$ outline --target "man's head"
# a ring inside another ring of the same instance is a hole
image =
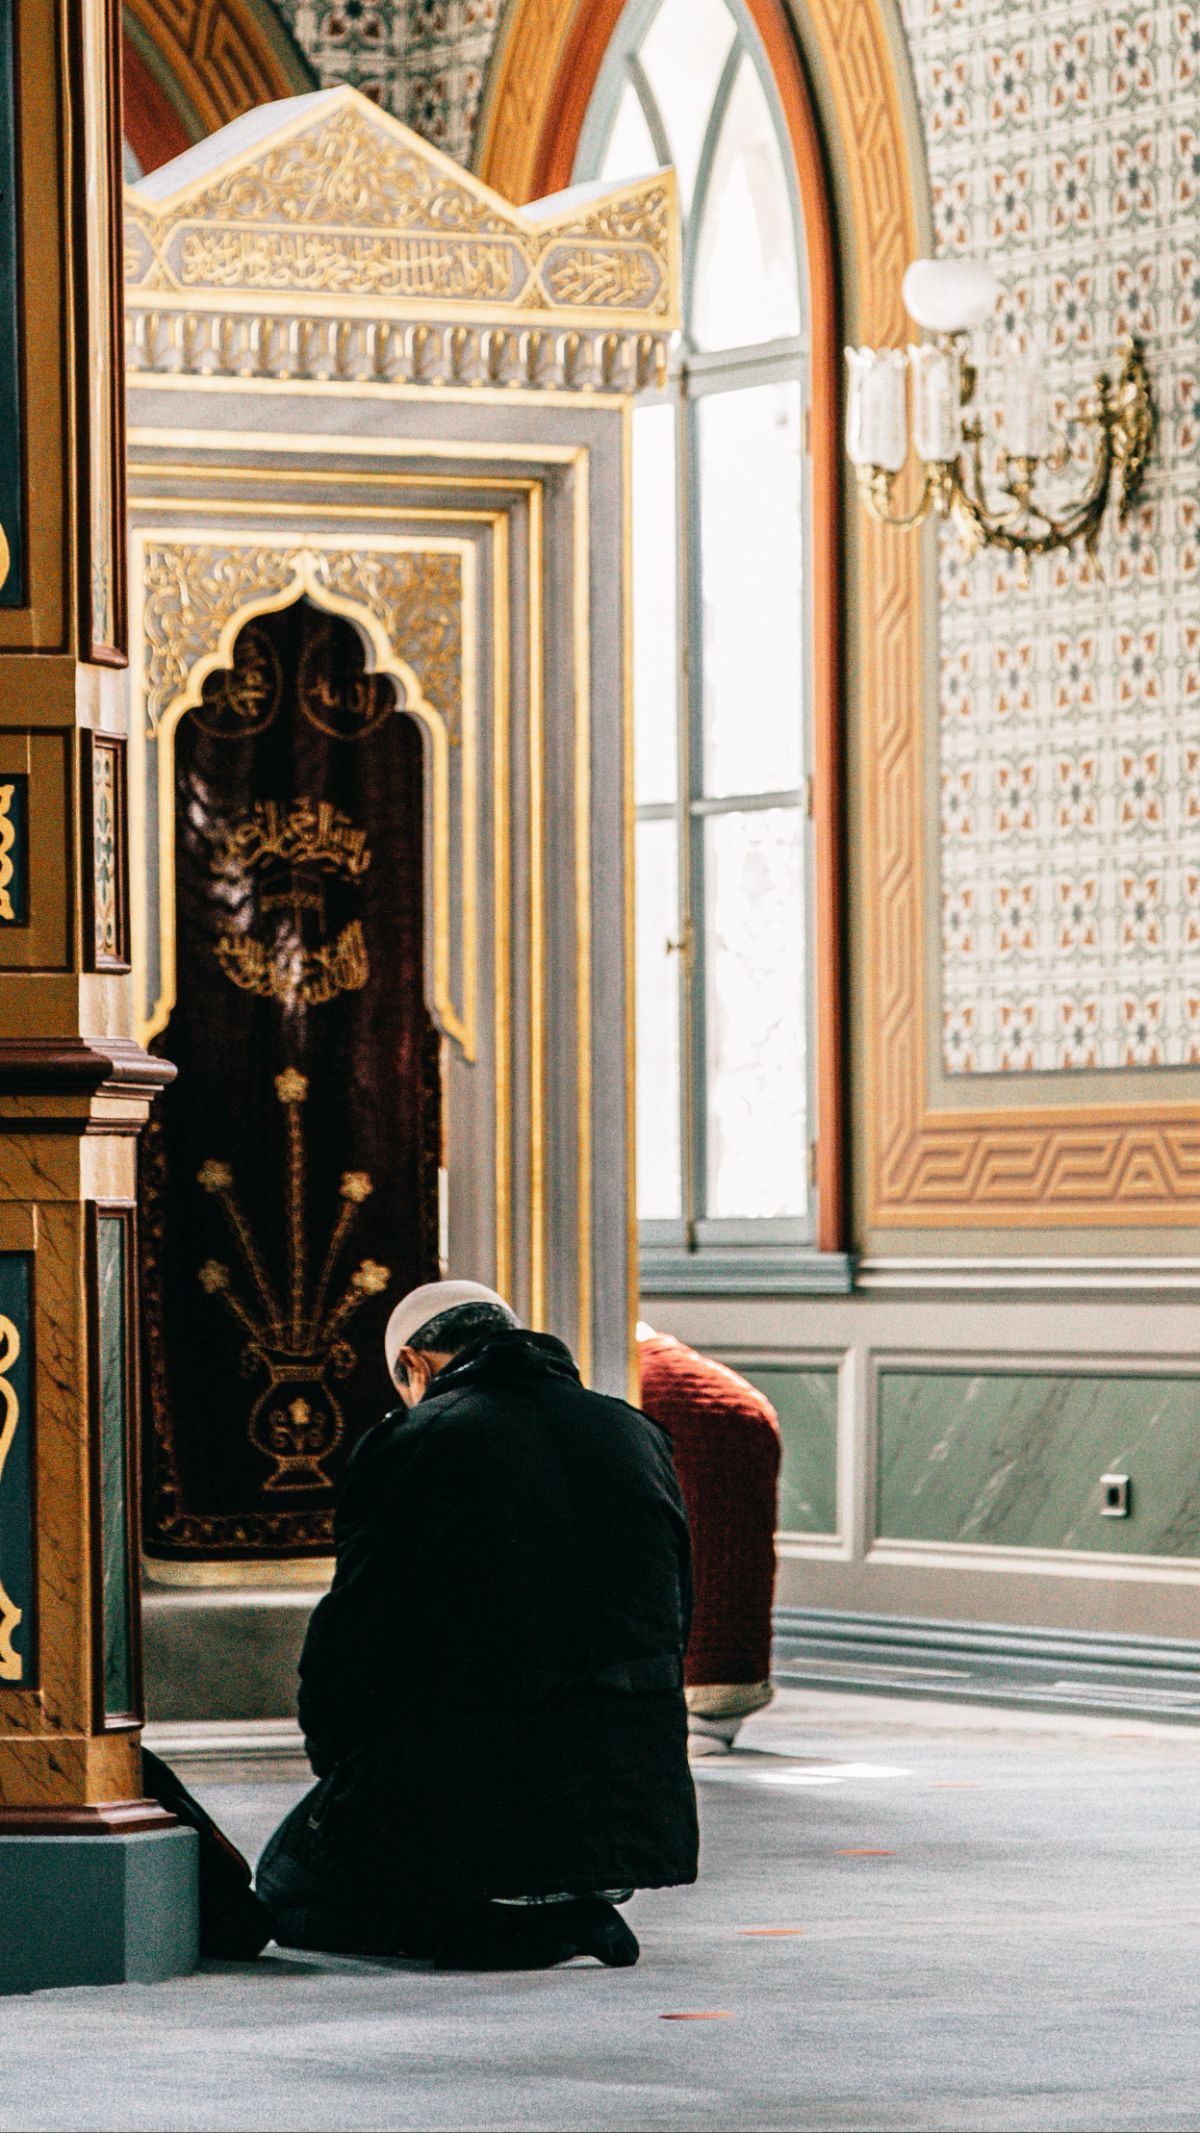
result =
[[[411,1408],[421,1400],[435,1375],[470,1343],[493,1330],[517,1327],[521,1322],[499,1294],[477,1283],[460,1281],[429,1283],[411,1292],[393,1309],[385,1335],[385,1351],[388,1369],[404,1404]]]

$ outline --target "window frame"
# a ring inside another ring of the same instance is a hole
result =
[[[685,227],[684,348],[669,385],[646,403],[675,403],[679,603],[676,718],[678,761],[675,799],[637,805],[637,821],[672,821],[678,838],[678,945],[684,962],[679,987],[681,1218],[639,1222],[643,1287],[664,1290],[849,1287],[849,1263],[844,1256],[839,954],[831,974],[827,956],[832,911],[840,948],[840,910],[836,887],[839,795],[829,775],[837,756],[830,716],[834,667],[817,655],[814,610],[828,605],[830,550],[818,533],[817,504],[829,500],[828,466],[814,466],[820,390],[829,386],[829,341],[837,338],[824,189],[814,248],[794,121],[762,32],[762,5],[752,0],[724,0],[736,28],[709,109]],[[712,395],[778,382],[797,383],[800,395],[806,592],[801,615],[803,672],[801,780],[799,787],[712,797],[703,788],[704,710],[700,541],[693,537],[699,514],[688,510],[700,493],[699,431],[703,404]],[[805,993],[808,1168],[806,1213],[792,1218],[715,1218],[705,1215],[708,1143],[704,823],[768,808],[797,810],[805,848]],[[772,342],[704,351],[691,346],[700,242],[721,135],[739,73],[751,65],[771,112],[795,233],[801,332]],[[594,67],[590,96],[580,116],[572,176],[601,168],[627,88],[632,90],[659,163],[672,159],[657,100],[639,55],[662,0],[627,0]],[[802,110],[812,147],[810,108]]]

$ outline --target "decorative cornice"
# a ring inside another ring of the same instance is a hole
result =
[[[52,1094],[153,1092],[174,1080],[176,1070],[169,1061],[149,1054],[132,1039],[75,1037],[51,1038],[0,1038],[0,1093],[3,1097]]]
[[[130,371],[428,384],[457,383],[632,391],[661,379],[678,314],[678,219],[674,173],[663,171],[597,199],[571,193],[535,211],[513,207],[349,86],[299,99],[266,132],[260,115],[231,129],[226,162],[211,140],[127,192],[126,267]]]
[[[408,386],[503,387],[630,394],[665,383],[669,345],[667,334],[603,328],[598,330],[491,327],[435,316],[410,326],[395,320],[312,317],[298,303],[294,313],[201,307],[184,311],[126,303],[126,365],[132,381],[168,374],[198,377],[265,377],[340,385],[392,383]]]

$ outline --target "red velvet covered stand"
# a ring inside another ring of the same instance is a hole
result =
[[[678,1476],[691,1523],[696,1604],[685,1669],[692,1753],[719,1753],[730,1747],[743,1718],[770,1702],[771,1625],[781,1442],[777,1417],[768,1400],[739,1375],[670,1337],[638,1330],[642,1409],[671,1434]]]

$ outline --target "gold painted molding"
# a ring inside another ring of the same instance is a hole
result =
[[[477,865],[476,833],[475,558],[471,542],[443,537],[314,535],[300,544],[290,535],[176,528],[169,535],[139,530],[131,541],[137,627],[134,640],[144,645],[132,722],[131,827],[136,846],[132,871],[136,969],[144,971],[148,920],[141,826],[145,819],[146,743],[157,740],[158,912],[162,982],[158,1001],[144,1003],[138,1038],[145,1043],[166,1026],[176,998],[174,906],[174,733],[183,716],[198,705],[207,676],[232,664],[236,636],[251,617],[285,608],[302,596],[359,626],[373,669],[399,682],[401,708],[422,724],[429,740],[434,913],[432,1003],[437,1020],[470,1061],[476,1055]],[[451,971],[451,751],[460,761],[462,823],[462,999],[454,1001]]]
[[[936,708],[927,701],[921,545],[853,512],[847,516],[848,649],[860,779],[849,800],[862,887],[861,992],[855,1118],[864,1151],[857,1230],[965,1228],[1058,1229],[1200,1223],[1200,1106],[1194,1103],[1081,1104],[1065,1091],[1062,1104],[1028,1109],[935,1110],[930,1103],[926,1027],[924,870],[937,859],[925,846],[924,750],[936,744]],[[899,295],[904,268],[922,248],[917,159],[896,62],[898,25],[886,0],[806,0],[796,8],[831,166],[840,177],[836,199],[845,269],[844,337],[872,345],[903,345],[910,331]],[[475,162],[483,179],[513,199],[528,199],[546,162],[546,140],[566,119],[564,70],[580,0],[514,0],[492,67]]]

